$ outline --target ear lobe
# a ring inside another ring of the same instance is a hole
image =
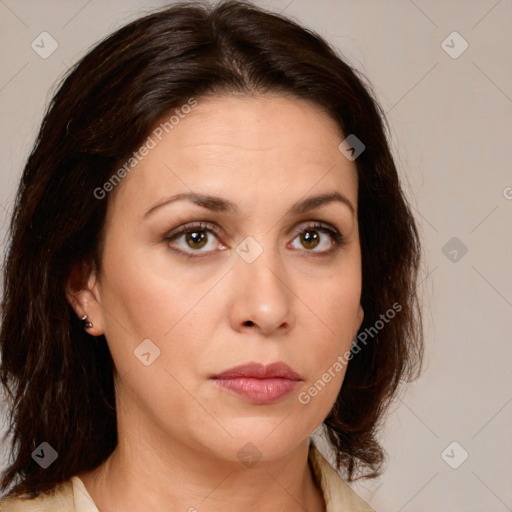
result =
[[[89,320],[94,326],[87,331],[90,335],[97,336],[103,334],[103,315],[97,282],[96,271],[93,266],[84,262],[78,262],[72,266],[66,281],[65,290],[66,299],[73,308],[78,318],[81,319],[87,315]]]

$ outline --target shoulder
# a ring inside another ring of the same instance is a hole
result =
[[[55,487],[51,492],[39,495],[38,497],[32,499],[27,496],[12,497],[7,496],[0,500],[0,512],[74,512],[73,485],[71,479]]]
[[[338,512],[342,511],[351,512],[376,512],[372,507],[357,494],[354,491],[341,477],[337,472],[325,458],[313,442],[311,442],[309,456],[314,474],[318,481],[322,490],[326,504],[326,512]]]

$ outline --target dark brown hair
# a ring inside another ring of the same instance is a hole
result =
[[[384,116],[363,77],[350,67],[321,37],[286,18],[242,2],[228,1],[213,7],[194,2],[177,4],[136,20],[100,42],[70,70],[50,104],[22,176],[10,227],[10,242],[4,264],[4,286],[0,338],[2,361],[0,378],[10,403],[9,430],[11,458],[0,485],[12,495],[23,493],[36,496],[79,473],[99,466],[112,452],[117,444],[113,362],[104,336],[93,338],[84,332],[64,293],[71,269],[78,263],[101,265],[103,230],[107,206],[112,197],[99,201],[92,191],[102,187],[125,160],[140,146],[163,115],[195,98],[213,94],[258,94],[271,91],[314,102],[335,120],[344,135],[355,134],[366,146],[356,161],[358,176],[358,217],[362,258],[362,304],[365,314],[360,332],[373,327],[396,302],[403,309],[350,361],[340,395],[324,423],[339,468],[349,481],[356,476],[374,477],[381,472],[385,453],[376,438],[377,429],[401,380],[413,380],[422,368],[423,336],[417,291],[420,245],[414,219],[402,192],[394,162],[389,149]],[[30,455],[45,440],[58,452],[58,459],[49,470],[42,469]]]

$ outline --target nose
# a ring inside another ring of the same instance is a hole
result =
[[[230,313],[230,321],[233,329],[237,331],[257,331],[264,336],[282,335],[292,329],[295,323],[295,315],[292,309],[292,304],[294,295],[287,280],[285,270],[277,255],[271,249],[266,249],[255,260],[249,263],[241,257],[236,258],[233,269],[231,273],[233,296]]]

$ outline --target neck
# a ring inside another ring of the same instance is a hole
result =
[[[181,510],[191,512],[227,512],[245,510],[267,512],[272,511],[289,512],[306,509],[311,512],[321,512],[325,510],[322,494],[308,462],[308,440],[304,441],[285,456],[277,460],[259,462],[249,467],[240,462],[221,460],[213,455],[184,445],[174,439],[167,439],[165,443],[152,441],[153,437],[144,437],[139,434],[120,436],[118,445],[107,461],[94,470],[79,475],[99,510],[103,512],[162,510]]]

